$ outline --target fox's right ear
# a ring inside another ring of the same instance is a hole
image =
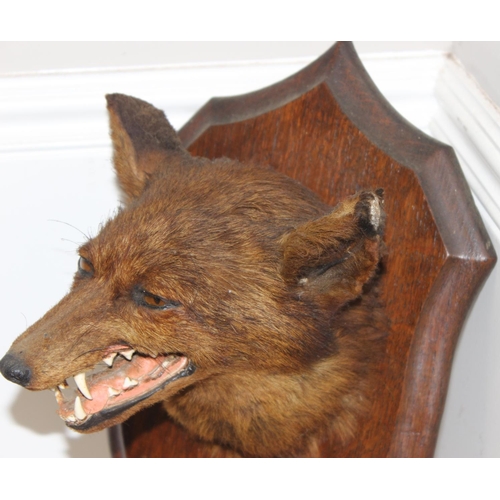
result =
[[[183,147],[177,134],[166,118],[164,113],[150,104],[142,100],[121,94],[108,94],[106,98],[110,121],[111,136],[114,150],[113,161],[120,185],[127,197],[128,202],[138,197],[142,192],[149,177],[160,165],[165,164],[165,160],[180,156],[185,157],[189,155]]]
[[[283,262],[281,268],[281,274],[288,285],[300,296],[307,296],[328,302],[330,308],[337,308],[357,298],[362,292],[363,287],[375,274],[384,249],[382,238],[385,222],[385,213],[383,207],[383,189],[373,191],[362,191],[338,204],[332,212],[319,218],[302,224],[282,237]]]

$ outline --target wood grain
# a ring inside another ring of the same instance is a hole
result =
[[[318,194],[331,205],[361,189],[384,188],[387,214],[386,242],[389,252],[382,281],[382,296],[392,328],[372,399],[371,415],[362,423],[358,437],[345,447],[330,447],[326,442],[319,451],[319,456],[374,457],[397,456],[432,456],[445,400],[454,348],[466,314],[479,288],[495,263],[496,257],[453,151],[412,126],[394,110],[376,88],[363,67],[350,43],[339,43],[304,70],[276,85],[245,96],[211,99],[180,131],[181,139],[194,155],[216,158],[222,156],[269,165],[298,180]],[[122,438],[127,456],[170,456],[187,457],[210,456],[234,456],[230,450],[213,449],[192,439],[169,419],[160,406],[155,406],[138,414],[113,431],[112,448],[115,456],[125,456],[118,443]]]

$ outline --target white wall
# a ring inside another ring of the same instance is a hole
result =
[[[500,389],[500,268],[497,264],[480,293],[479,298],[473,306],[460,336],[454,357],[447,399],[436,446],[435,457],[500,457],[500,400],[498,396]],[[500,229],[497,222],[493,221],[480,202],[475,200],[497,253],[500,254]]]
[[[0,167],[5,188],[0,199],[0,221],[3,239],[12,243],[0,246],[0,302],[2,306],[0,353],[4,353],[16,336],[54,304],[68,289],[75,266],[75,250],[82,237],[79,231],[96,233],[100,222],[113,213],[119,198],[110,164],[110,149],[103,95],[108,92],[122,92],[144,98],[165,110],[177,129],[211,96],[244,93],[273,83],[295,72],[330,46],[329,41],[306,44],[183,44],[182,49],[171,44],[62,44],[52,45],[0,43],[0,104]],[[498,272],[490,278],[473,311],[460,340],[450,388],[452,396],[446,410],[437,450],[439,456],[500,456],[500,432],[496,429],[500,408],[496,403],[500,377],[499,369],[500,346],[495,333],[500,320],[491,299],[500,295]],[[81,437],[67,430],[55,414],[56,406],[51,393],[32,393],[0,379],[0,455],[5,456],[108,456],[106,433]],[[426,132],[430,132],[429,123],[440,109],[434,94],[434,86],[444,60],[443,51],[450,47],[451,42],[418,43],[414,45],[388,43],[380,45],[363,42],[356,45],[368,70],[383,93],[402,115]],[[125,71],[107,71],[106,66],[158,65],[162,68]],[[499,245],[498,225],[481,206],[495,245]],[[96,72],[60,72],[71,68],[99,68]],[[35,73],[43,69],[55,70],[43,77]],[[293,57],[278,64],[270,59]],[[439,52],[406,51],[433,48]],[[226,61],[222,64],[210,65],[209,60]],[[241,59],[262,60],[250,64]],[[372,51],[380,49],[393,51],[380,53]],[[460,148],[464,141],[461,137],[457,143]]]

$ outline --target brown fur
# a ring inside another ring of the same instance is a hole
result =
[[[93,265],[93,274],[77,273],[71,293],[15,341],[1,369],[15,382],[11,365],[14,359],[29,368],[30,378],[21,384],[32,390],[48,389],[100,362],[109,345],[128,345],[144,356],[173,353],[184,353],[197,369],[148,398],[90,430],[97,430],[122,421],[145,406],[162,400],[169,414],[191,433],[213,445],[221,445],[245,456],[313,455],[324,438],[344,443],[354,435],[358,419],[367,410],[370,377],[381,351],[387,324],[378,307],[374,280],[381,256],[384,219],[381,192],[360,192],[332,209],[301,185],[269,168],[224,159],[213,161],[189,156],[161,111],[140,100],[116,94],[108,97],[115,166],[127,205],[80,249],[80,255]],[[141,306],[132,298],[137,287],[175,303],[172,309],[159,310]]]

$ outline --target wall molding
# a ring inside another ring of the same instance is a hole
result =
[[[0,77],[0,153],[17,153],[63,149],[107,147],[109,143],[104,97],[105,93],[120,92],[140,97],[165,110],[174,127],[180,128],[210,97],[236,95],[256,90],[277,82],[291,75],[311,62],[312,58],[177,65],[50,72]],[[426,126],[428,121],[426,114],[432,104],[432,88],[444,55],[435,51],[373,54],[362,55],[363,62],[381,90],[391,101],[408,113],[417,126]]]
[[[454,57],[447,57],[436,82],[436,97],[441,105],[430,124],[430,130],[436,138],[451,145],[455,150],[467,180],[474,195],[481,203],[498,228],[500,228],[500,110],[488,97],[474,79]]]

